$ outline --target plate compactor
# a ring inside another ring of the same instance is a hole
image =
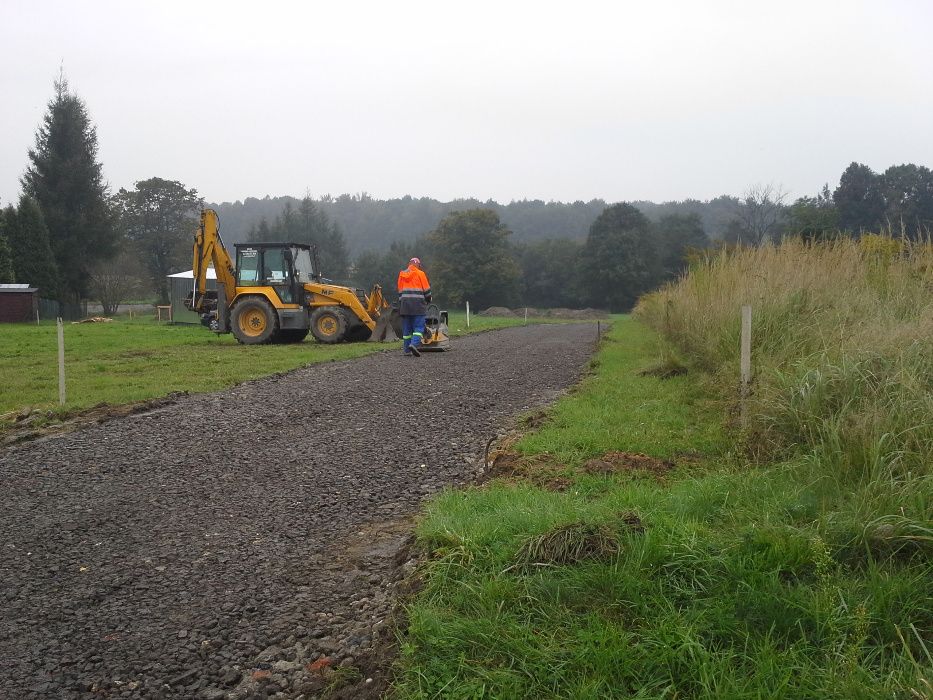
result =
[[[423,340],[418,346],[420,351],[444,351],[450,349],[450,341],[448,323],[448,312],[440,310],[438,306],[432,303],[427,306],[425,321],[425,328]],[[382,314],[369,340],[375,342],[398,340],[403,335],[401,317],[398,312],[397,304],[393,304],[391,312]]]

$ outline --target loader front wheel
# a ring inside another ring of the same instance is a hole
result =
[[[340,307],[319,307],[312,312],[310,320],[311,332],[319,342],[327,344],[339,343],[345,338],[347,326],[346,318],[339,308]]]
[[[276,336],[278,332],[278,320],[276,312],[269,302],[261,298],[255,297],[242,300],[235,305],[231,313],[232,331],[238,342],[245,344],[263,344],[271,342]]]

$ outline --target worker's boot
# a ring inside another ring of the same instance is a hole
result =
[[[421,353],[417,345],[413,344],[412,344],[409,349],[413,357],[420,357]]]

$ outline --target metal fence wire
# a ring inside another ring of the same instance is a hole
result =
[[[87,317],[87,302],[83,301],[79,303],[61,303],[55,300],[43,299],[40,297],[38,307],[40,319],[45,320],[53,320],[60,317],[64,320],[71,321],[80,320]]]

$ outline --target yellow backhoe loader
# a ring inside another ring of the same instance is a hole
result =
[[[203,315],[209,315],[211,328],[220,333],[231,332],[240,343],[302,342],[309,332],[321,343],[395,339],[392,306],[385,300],[380,285],[374,285],[368,294],[363,290],[332,284],[322,278],[312,246],[292,243],[242,243],[235,246],[235,264],[222,243],[216,211],[208,209],[201,211],[200,224],[195,234],[193,253],[194,288],[185,306]],[[217,293],[206,290],[207,269],[211,265],[216,269]]]

